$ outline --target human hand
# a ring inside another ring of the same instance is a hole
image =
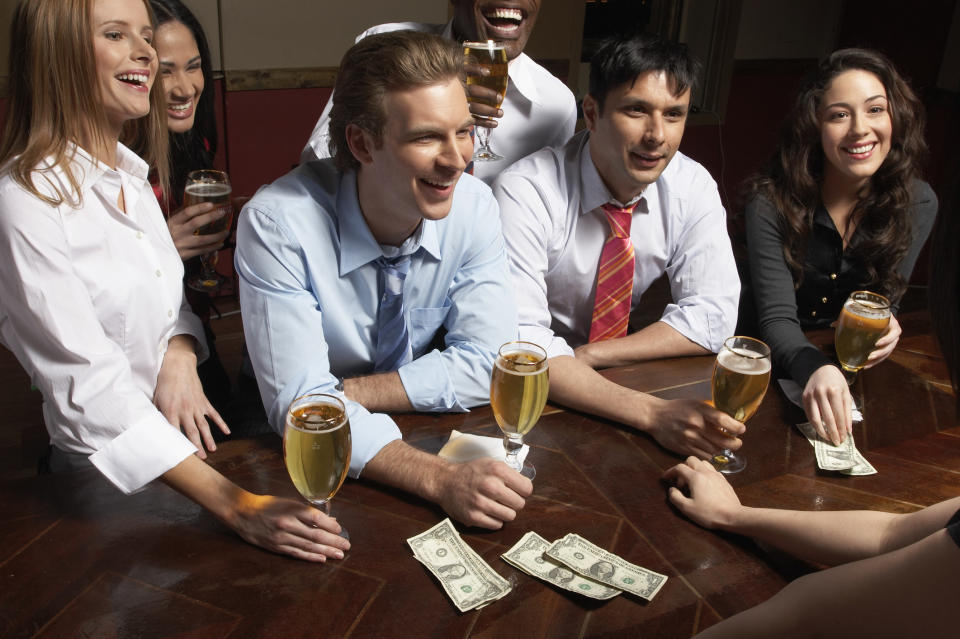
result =
[[[506,522],[512,521],[525,504],[525,498],[532,494],[533,486],[531,481],[500,461],[489,458],[485,458],[463,463],[452,463],[446,468],[444,476],[440,478],[440,484],[438,502],[447,513],[464,524],[498,530]]]
[[[492,89],[476,84],[469,84],[465,87],[471,113],[477,126],[482,126],[492,129],[498,126],[497,118],[503,117],[503,111],[497,105],[502,103],[504,96]],[[486,76],[490,75],[490,70],[482,65],[468,63],[463,66],[467,76]]]
[[[675,452],[694,455],[704,459],[712,458],[719,451],[724,449],[737,450],[743,443],[735,436],[744,434],[746,429],[745,425],[704,402],[696,400],[664,400],[653,398],[654,402],[653,409],[646,430],[664,447]]]
[[[875,345],[867,359],[864,368],[870,368],[886,359],[894,350],[899,340],[902,330],[895,316],[891,314],[889,323],[887,329]]]
[[[820,436],[836,445],[841,445],[847,434],[852,432],[852,406],[853,402],[846,379],[838,367],[829,364],[820,367],[809,378],[802,394],[803,406],[808,420],[814,427]]]
[[[217,450],[210,429],[208,419],[213,421],[223,433],[230,434],[229,429],[219,414],[212,406],[204,394],[196,369],[196,357],[191,350],[176,348],[171,342],[162,362],[153,399],[154,403],[171,425],[183,431],[184,435],[198,448],[198,458],[206,459],[204,448],[211,451]]]
[[[342,559],[345,551],[350,550],[350,542],[339,535],[341,528],[337,521],[315,508],[294,500],[264,495],[245,494],[244,499],[226,523],[245,541],[274,552],[309,561],[324,562],[329,558]]]
[[[735,492],[724,476],[709,463],[691,456],[685,462],[668,469],[662,477],[677,484],[668,489],[669,499],[682,513],[699,525],[709,529],[730,527],[735,520],[737,512],[743,508]],[[687,489],[689,497],[685,495],[682,489]]]
[[[229,233],[229,228],[219,233],[206,235],[194,235],[196,230],[226,215],[229,210],[222,206],[216,208],[212,202],[204,202],[182,208],[168,218],[167,223],[170,233],[182,261],[215,251],[221,247]]]

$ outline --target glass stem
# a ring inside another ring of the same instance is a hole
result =
[[[518,436],[512,437],[506,434],[503,439],[506,456],[506,464],[511,468],[519,472],[522,470],[522,465],[518,458],[518,454],[523,445],[522,436]]]

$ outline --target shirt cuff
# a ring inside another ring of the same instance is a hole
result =
[[[823,366],[832,364],[831,360],[821,351],[815,347],[810,346],[802,349],[793,359],[788,366],[788,370],[791,378],[804,388],[811,375],[818,369]]]
[[[540,326],[526,325],[528,326],[520,325],[518,332],[518,339],[536,344],[545,350],[549,359],[559,356],[566,356],[575,357],[574,349],[562,338],[557,336],[549,329],[544,328]]]
[[[440,352],[434,350],[399,368],[398,372],[408,398],[415,410],[419,412],[467,411],[460,404]]]
[[[349,476],[354,479],[360,476],[366,464],[374,457],[389,443],[402,437],[399,429],[390,417],[384,414],[367,412],[361,405],[348,401],[347,409],[351,430],[351,445],[352,449],[350,463]]]
[[[175,466],[197,450],[182,433],[158,413],[127,429],[89,457],[94,466],[126,495],[139,491],[147,484]]]

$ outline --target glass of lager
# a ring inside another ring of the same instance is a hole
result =
[[[508,83],[508,67],[506,50],[502,43],[491,40],[484,42],[464,42],[464,50],[467,73],[466,78],[467,85],[478,85],[496,92],[501,100],[483,100],[475,98],[469,98],[471,102],[480,103],[499,109],[506,92]],[[489,144],[490,128],[484,125],[485,118],[475,116],[475,134],[480,144],[473,156],[473,161],[494,161],[504,159],[500,155],[493,151]]]
[[[308,394],[295,399],[288,409],[283,440],[284,461],[292,482],[300,494],[312,505],[330,514],[329,502],[342,485],[348,472],[351,456],[351,431],[344,404],[338,397],[324,394]],[[344,527],[341,536],[350,538]]]
[[[837,323],[835,337],[835,348],[839,362],[849,384],[855,380],[857,372],[863,368],[869,355],[874,349],[876,343],[888,328],[891,313],[889,300],[882,295],[865,291],[853,291],[845,303]]]
[[[492,375],[490,392],[491,404],[495,418],[502,432],[507,465],[530,479],[535,478],[535,468],[528,462],[521,465],[517,456],[523,445],[523,436],[532,429],[538,420],[547,400],[549,385],[547,355],[543,348],[533,343],[522,341],[512,341],[501,346],[498,353]]]
[[[735,336],[727,339],[717,356],[712,378],[712,397],[714,406],[719,410],[744,423],[756,413],[767,389],[771,371],[770,349],[764,342],[750,337]],[[727,449],[714,456],[713,464],[721,473],[730,474],[743,470],[746,465],[746,460]]]
[[[184,205],[187,206],[210,201],[225,212],[224,216],[195,230],[193,235],[207,235],[219,233],[227,229],[231,223],[232,213],[231,195],[232,189],[228,176],[225,172],[213,170],[199,170],[188,173],[184,195]],[[187,285],[192,289],[204,292],[216,292],[225,279],[216,272],[217,250],[200,256],[201,268],[200,273],[188,279]]]

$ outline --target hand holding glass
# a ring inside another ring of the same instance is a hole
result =
[[[866,291],[854,291],[846,301],[837,323],[835,338],[835,348],[839,362],[849,384],[855,379],[856,373],[864,367],[877,342],[886,331],[890,321],[890,302],[884,296]]]
[[[211,202],[224,211],[224,216],[201,227],[194,232],[195,235],[209,235],[222,232],[230,226],[232,214],[231,194],[232,188],[226,172],[211,170],[199,170],[188,173],[184,195],[184,205],[188,206],[205,202]],[[217,251],[201,255],[201,272],[188,280],[187,285],[192,289],[204,292],[215,292],[225,280],[215,270]]]
[[[529,342],[513,341],[500,347],[492,374],[490,396],[494,416],[503,434],[507,465],[531,480],[536,476],[535,468],[528,462],[521,465],[517,456],[523,445],[523,436],[531,430],[540,417],[548,396],[549,384],[547,354],[541,347]]]
[[[736,336],[727,339],[717,356],[712,378],[712,399],[715,407],[743,424],[756,413],[767,389],[771,371],[770,349],[764,342],[748,337]],[[743,470],[746,465],[745,457],[737,455],[728,448],[713,457],[713,464],[721,473],[730,474]]]
[[[329,502],[343,484],[349,468],[351,453],[351,435],[349,422],[343,402],[335,396],[322,394],[308,394],[294,400],[288,410],[283,442],[286,468],[298,492],[315,507],[323,509],[326,514],[330,514]],[[341,536],[350,538],[344,527]]]
[[[481,103],[494,108],[499,109],[506,92],[508,83],[508,70],[506,49],[502,43],[489,40],[485,42],[464,42],[465,61],[467,68],[466,82],[468,86],[478,85],[496,92],[500,99],[493,102],[470,97],[471,102]],[[476,117],[475,133],[480,143],[472,159],[476,162],[502,160],[502,156],[493,151],[489,144],[491,128],[483,125],[484,118]]]

